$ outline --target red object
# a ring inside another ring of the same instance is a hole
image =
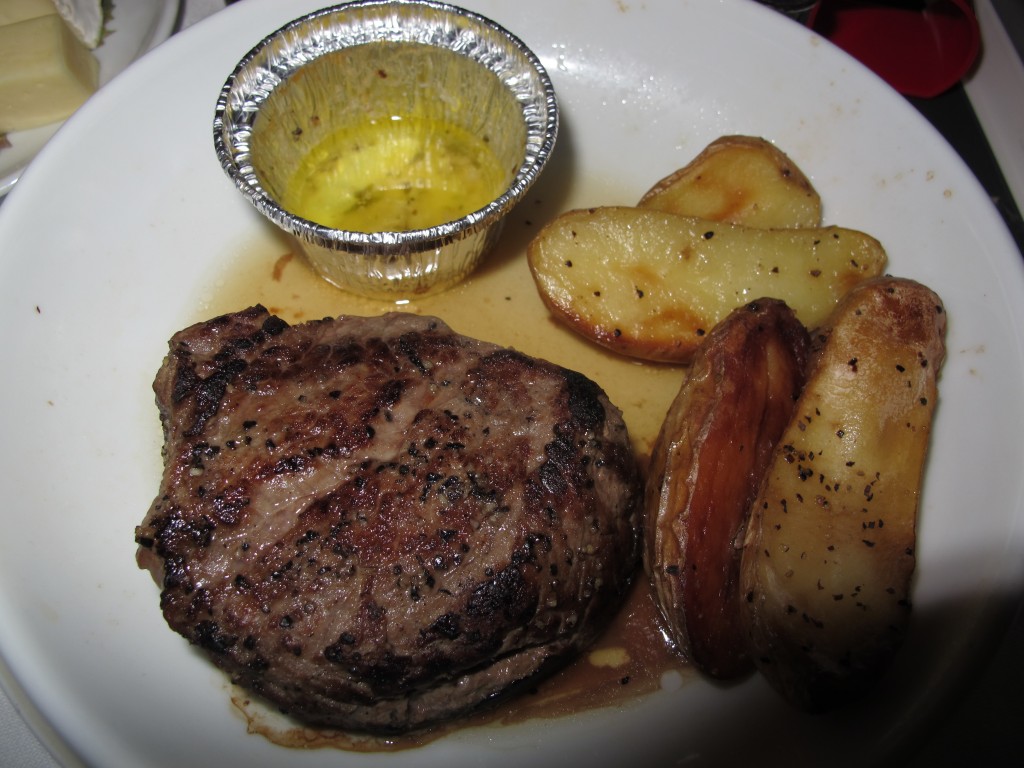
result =
[[[979,52],[980,38],[978,23],[971,3],[965,0],[822,0],[808,19],[808,26],[861,61],[903,95],[928,98],[939,95],[960,81],[971,68]]]

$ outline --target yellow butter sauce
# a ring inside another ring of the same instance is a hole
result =
[[[331,228],[363,232],[404,231],[427,228],[452,221],[487,205],[504,191],[515,169],[504,169],[486,140],[458,126],[421,117],[370,119],[345,126],[328,136],[306,155],[289,181],[281,198],[284,206],[302,217]]]

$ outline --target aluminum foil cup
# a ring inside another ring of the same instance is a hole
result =
[[[213,137],[217,154],[227,175],[261,213],[298,239],[315,270],[334,285],[365,296],[397,300],[440,291],[466,278],[497,239],[504,218],[537,179],[553,148],[558,130],[558,108],[551,80],[535,55],[516,37],[492,21],[464,9],[437,2],[368,0],[330,7],[299,18],[266,37],[242,59],[223,86],[216,108]],[[330,204],[362,194],[353,164],[344,165],[359,140],[340,142],[350,127],[367,123],[394,121],[419,126],[420,139],[432,141],[431,131],[451,131],[489,147],[503,177],[491,196],[450,220],[412,226],[341,226],[305,217],[288,207],[295,185],[320,173],[310,171],[309,153],[343,145],[337,180],[355,187],[326,197]]]

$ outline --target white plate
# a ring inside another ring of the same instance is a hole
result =
[[[115,2],[109,20],[106,25],[108,31],[101,44],[94,50],[99,63],[99,82],[102,87],[139,57],[171,35],[180,3],[175,0],[133,0],[129,2]],[[6,135],[12,146],[0,149],[0,198],[8,193],[26,167],[50,138],[56,133],[63,123],[58,122],[28,130],[14,132]]]
[[[892,272],[924,281],[944,297],[950,317],[948,353],[921,517],[914,628],[889,680],[869,703],[830,717],[805,717],[790,710],[757,678],[725,689],[697,681],[611,710],[487,731],[463,731],[417,750],[380,756],[320,750],[289,752],[251,734],[231,707],[222,676],[167,628],[158,613],[156,588],[134,564],[133,532],[158,486],[160,435],[150,385],[172,332],[198,316],[229,266],[246,250],[274,248],[275,236],[234,190],[214,158],[210,127],[219,86],[238,59],[264,34],[319,3],[246,0],[171,39],[94,97],[44,150],[0,210],[0,326],[6,328],[0,398],[5,504],[0,512],[0,650],[16,682],[60,738],[88,764],[162,767],[195,764],[334,766],[548,765],[572,757],[591,766],[759,763],[865,765],[918,735],[934,708],[983,659],[993,616],[1003,600],[1018,597],[1024,580],[1024,397],[1024,277],[1020,255],[984,192],[952,150],[898,95],[821,39],[759,6],[738,0],[616,2],[467,1],[522,36],[548,65],[561,99],[565,123],[554,158],[524,216],[535,221],[570,206],[633,201],[652,183],[723,133],[752,133],[775,140],[809,174],[825,201],[827,221],[869,231],[888,247]]]

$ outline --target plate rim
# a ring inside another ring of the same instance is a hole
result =
[[[1012,245],[1012,241],[1010,237],[1009,232],[1004,229],[1004,232],[1007,242],[1010,242]],[[971,174],[968,170],[966,175],[971,178],[974,179],[973,174]],[[0,225],[0,232],[3,232],[3,227],[1,222]],[[1024,267],[1021,267],[1021,274],[1024,274]],[[0,216],[0,220],[4,217]],[[1020,349],[1018,349],[1018,352],[1020,352]],[[980,189],[980,185],[979,183],[979,187]],[[1015,251],[1015,247],[1014,245],[1014,249]],[[998,218],[998,216],[995,217]],[[994,208],[993,211],[994,213]]]

